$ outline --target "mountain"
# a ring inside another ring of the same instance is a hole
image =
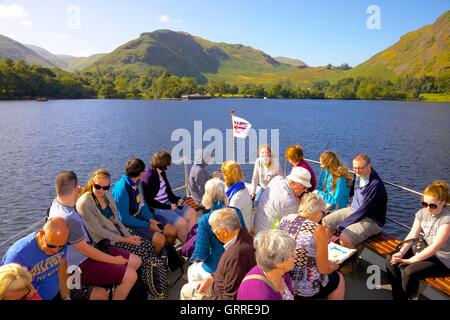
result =
[[[2,35],[0,35],[0,60],[4,57],[9,57],[14,60],[18,60],[22,59],[31,64],[37,64],[48,67],[56,67],[51,61],[40,55],[31,49],[20,43],[12,39]]]
[[[32,45],[26,45],[26,47],[32,50],[39,55],[45,59],[50,62],[55,66],[65,71],[74,72],[72,71],[84,69],[89,66],[95,62],[106,54],[95,54],[88,57],[78,57],[67,55],[57,55],[53,54],[47,50],[38,46]]]
[[[56,55],[56,56],[60,62],[64,64],[63,70],[64,68],[64,70],[72,72],[76,70],[81,70],[86,68],[90,66],[97,61],[106,55],[105,53],[98,53],[100,54],[96,54],[86,57],[78,57],[67,55]]]
[[[408,75],[418,77],[425,75],[436,76],[450,74],[450,10],[440,16],[434,24],[425,26],[415,31],[410,32],[405,35],[395,44],[375,55],[363,63],[346,73],[351,76],[375,76],[387,78],[403,77]]]
[[[301,60],[284,57],[280,57],[282,56],[278,57],[274,57],[275,60],[281,63],[287,64],[298,68],[305,68],[309,66]]]
[[[177,76],[183,76],[196,77],[201,83],[210,80],[227,80],[270,72],[271,73],[285,73],[296,69],[292,66],[279,62],[263,52],[248,46],[237,44],[216,43],[182,32],[176,32],[168,30],[158,30],[150,33],[142,33],[140,37],[121,46],[109,54],[103,57],[93,64],[90,68],[112,68],[116,70],[130,70],[140,73],[156,68],[164,69]]]

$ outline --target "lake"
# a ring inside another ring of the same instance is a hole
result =
[[[247,119],[258,132],[262,129],[268,129],[270,143],[270,129],[279,129],[279,146],[282,151],[290,144],[302,144],[306,158],[318,160],[320,153],[326,149],[334,149],[346,163],[351,165],[351,158],[359,152],[366,152],[371,158],[374,167],[383,179],[421,192],[426,185],[437,179],[450,180],[450,103],[371,101],[297,100],[221,99],[197,101],[86,100],[63,100],[43,102],[27,101],[0,101],[0,243],[45,216],[46,210],[55,196],[54,178],[60,171],[71,170],[76,172],[82,184],[86,182],[90,172],[101,166],[111,171],[113,183],[123,174],[126,159],[133,156],[141,157],[147,164],[152,153],[161,148],[171,150],[180,141],[171,141],[172,131],[182,128],[187,129],[194,136],[194,120],[202,121],[203,134],[208,128],[215,128],[223,132],[231,126],[229,111],[234,108],[235,115]],[[388,216],[410,226],[420,206],[418,196],[387,186],[389,197],[389,209]],[[184,183],[183,165],[174,165],[167,172],[173,188]],[[388,222],[385,231],[404,237],[405,230]],[[252,164],[243,164],[245,180],[250,183],[253,168]],[[320,171],[319,165],[312,165],[317,175]],[[1,247],[0,254],[8,248]],[[204,148],[210,142],[204,142]]]

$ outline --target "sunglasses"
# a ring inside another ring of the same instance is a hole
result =
[[[437,209],[438,206],[436,204],[430,203],[429,203],[422,201],[421,204],[424,208],[430,207],[428,208],[432,209]]]
[[[62,245],[57,245],[49,244],[44,236],[44,241],[46,242],[46,246],[49,248],[53,249],[57,249],[58,247],[58,249],[62,248],[66,246],[66,244]]]
[[[110,189],[110,185],[106,186],[103,187],[97,184],[95,184],[93,185],[96,190],[98,190],[102,189],[106,191],[108,191]]]

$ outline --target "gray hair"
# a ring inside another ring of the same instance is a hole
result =
[[[241,224],[238,216],[235,209],[231,208],[224,208],[217,210],[213,211],[209,218],[208,222],[213,230],[220,230],[226,228],[230,231],[235,231],[241,229]]]
[[[365,161],[365,165],[371,164],[371,161],[368,155],[364,153],[360,153],[356,155],[353,159],[354,160],[359,160],[361,159]]]
[[[278,263],[282,263],[292,256],[296,246],[295,240],[289,235],[283,231],[270,229],[261,231],[254,237],[254,246],[256,250],[255,256],[257,264],[261,267],[263,271],[270,271],[276,269]]]
[[[317,211],[321,211],[323,212],[326,206],[326,204],[324,200],[318,195],[314,193],[304,193],[301,199],[301,202],[298,209],[298,212],[303,212],[307,214],[311,214]]]
[[[224,182],[218,178],[212,178],[206,182],[205,187],[205,192],[203,197],[201,203],[206,209],[212,208],[215,201],[223,201],[225,206],[229,205],[228,204],[228,200],[226,194],[226,190],[225,192],[226,187]]]

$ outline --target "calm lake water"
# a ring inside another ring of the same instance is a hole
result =
[[[193,134],[195,120],[202,120],[203,133],[210,128],[216,128],[224,132],[231,124],[229,110],[235,108],[235,114],[250,121],[254,129],[279,129],[279,139],[280,150],[284,150],[288,145],[297,143],[303,145],[306,158],[318,160],[320,153],[327,148],[335,150],[347,164],[351,164],[352,156],[359,152],[369,153],[375,168],[383,179],[420,191],[429,183],[436,179],[443,179],[450,183],[450,103],[389,102],[383,101],[358,101],[217,99],[200,101],[158,101],[84,100],[37,102],[32,101],[0,102],[0,243],[45,216],[46,210],[54,197],[54,178],[62,170],[74,170],[78,175],[81,183],[85,183],[90,172],[100,166],[110,170],[113,182],[119,179],[123,172],[126,159],[132,156],[141,157],[147,163],[151,154],[160,148],[171,150],[179,141],[171,141],[172,132],[178,128],[185,128]],[[419,197],[387,186],[389,197],[389,216],[410,226],[419,207]],[[173,187],[184,183],[183,165],[173,165],[167,173]],[[405,236],[405,230],[389,223],[385,228],[389,232],[399,236]],[[250,181],[253,165],[243,165],[246,181]],[[320,168],[316,165],[311,165],[318,175]],[[2,246],[0,254],[7,249]]]

